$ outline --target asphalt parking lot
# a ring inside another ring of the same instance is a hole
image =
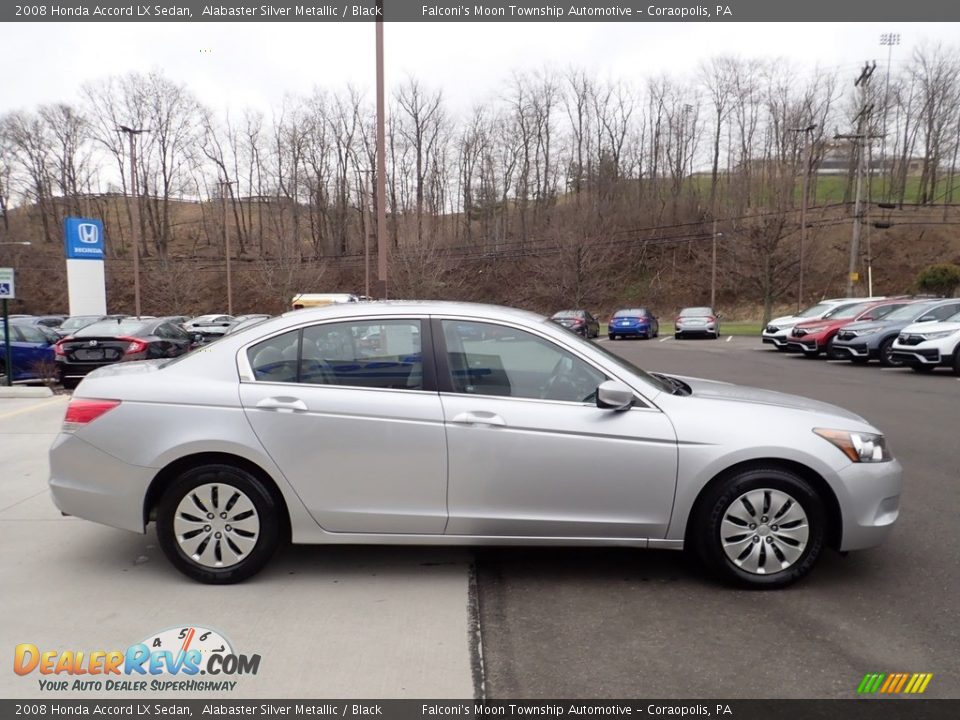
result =
[[[596,697],[851,698],[866,672],[934,672],[927,697],[960,697],[960,541],[960,451],[960,382],[947,371],[923,377],[912,372],[813,360],[763,349],[756,338],[717,340],[618,341],[607,345],[645,369],[722,380],[800,394],[844,406],[866,417],[886,433],[892,450],[906,469],[900,522],[884,547],[842,556],[828,551],[808,579],[784,592],[739,591],[715,585],[678,553],[598,549],[502,549],[477,553],[486,689],[492,697]]]
[[[887,545],[843,558],[828,552],[808,580],[783,592],[736,591],[713,583],[680,553],[603,549],[489,549],[301,547],[286,550],[261,575],[240,586],[208,588],[185,579],[164,560],[152,531],[140,536],[60,516],[46,496],[46,451],[60,424],[66,399],[0,401],[0,573],[5,621],[0,628],[0,648],[28,642],[47,648],[123,649],[161,629],[189,624],[219,629],[242,651],[263,656],[261,674],[242,679],[233,697],[468,697],[478,690],[493,698],[582,697],[852,697],[866,672],[933,672],[926,697],[960,697],[960,632],[956,622],[960,601],[960,515],[958,511],[960,382],[947,372],[924,377],[911,372],[815,361],[765,350],[753,337],[715,341],[601,341],[647,369],[731,381],[806,395],[853,409],[881,427],[905,469],[906,485],[899,525]],[[23,677],[0,672],[0,692],[6,697],[56,696],[39,690],[37,676]],[[479,676],[472,642],[476,622],[481,630],[483,674]]]

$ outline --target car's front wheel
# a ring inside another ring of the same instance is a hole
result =
[[[698,554],[710,569],[726,580],[749,587],[773,589],[787,586],[805,576],[814,566],[824,545],[826,525],[822,501],[808,482],[796,474],[779,468],[756,468],[739,472],[727,478],[711,489],[700,505],[693,530]]]
[[[261,570],[272,556],[280,541],[280,512],[276,502],[261,480],[245,470],[230,465],[211,464],[193,468],[178,476],[164,493],[157,508],[157,533],[160,546],[173,565],[190,578],[209,584],[231,584],[247,579]]]

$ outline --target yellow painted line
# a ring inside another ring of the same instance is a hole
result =
[[[4,414],[0,414],[0,420],[2,420],[37,410],[57,403],[61,403],[66,399],[70,399],[66,396],[59,396],[39,404],[30,406],[9,412]]]
[[[926,689],[933,676],[933,673],[927,673],[920,687],[915,691],[918,693],[923,693]]]
[[[915,687],[915,686],[919,685],[918,680],[920,675],[913,674],[903,693],[907,694],[912,693]]]

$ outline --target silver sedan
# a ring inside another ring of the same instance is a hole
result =
[[[837,407],[804,398],[706,380],[651,374],[535,314],[505,308],[469,304],[394,302],[329,306],[270,319],[176,359],[120,364],[95,371],[78,385],[50,454],[52,496],[62,512],[142,534],[153,520],[163,552],[184,574],[205,583],[237,583],[262,569],[281,542],[316,543],[609,545],[694,550],[713,572],[734,583],[768,588],[785,586],[808,573],[826,545],[844,551],[876,546],[888,535],[900,512],[901,468],[887,450],[882,434],[864,419]]]

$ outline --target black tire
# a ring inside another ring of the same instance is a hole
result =
[[[778,345],[776,346],[775,346],[777,351],[780,352],[784,352],[784,353],[788,351],[788,349],[786,345]]]
[[[688,533],[694,544],[697,555],[711,572],[727,582],[754,589],[776,589],[785,587],[801,579],[813,568],[825,544],[826,532],[826,516],[822,501],[810,484],[797,474],[779,468],[771,467],[745,470],[729,476],[710,488],[698,504],[698,511],[690,518],[695,524]],[[798,558],[787,568],[766,574],[757,574],[738,567],[726,554],[722,546],[721,531],[724,515],[743,494],[757,489],[769,489],[784,492],[798,503],[806,516],[808,529],[807,544]]]
[[[851,356],[848,358],[854,365],[865,365],[869,363],[869,358],[865,357],[857,356]]]
[[[62,378],[61,383],[62,387],[67,390],[73,390],[78,386],[82,379],[74,378]]]
[[[617,338],[618,337],[614,334],[610,334],[609,333],[608,338],[611,341],[615,341]]]
[[[677,340],[681,340],[682,338],[682,334],[680,333],[674,333],[674,339]]]
[[[913,364],[909,367],[915,372],[923,374],[929,373],[933,372],[935,366],[931,365],[919,364]]]
[[[885,367],[899,367],[903,365],[903,361],[891,357],[892,347],[896,339],[896,336],[892,336],[882,341],[878,349],[878,356],[881,364]]]
[[[163,493],[158,506],[156,526],[159,543],[165,555],[176,568],[190,578],[206,584],[231,584],[240,582],[253,576],[265,566],[280,544],[282,514],[276,500],[261,480],[245,470],[227,464],[210,464],[189,469],[176,478]],[[253,548],[245,557],[235,564],[221,568],[210,567],[200,564],[185,553],[178,543],[174,529],[174,520],[178,505],[193,489],[206,484],[227,485],[246,495],[255,508],[259,522],[259,535]]]
[[[837,351],[835,350],[834,345],[835,338],[831,337],[828,341],[825,347],[825,354],[827,359],[832,360],[840,360],[845,358],[840,357]]]
[[[952,366],[953,373],[958,376],[960,376],[960,346],[959,344],[955,351]]]
[[[818,358],[820,354],[819,350],[810,351],[806,350],[803,350],[803,356],[809,359],[814,359]]]

